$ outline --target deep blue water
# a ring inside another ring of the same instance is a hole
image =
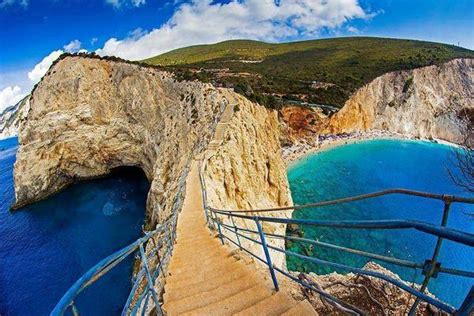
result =
[[[288,174],[294,204],[301,204],[372,192],[384,189],[399,187],[436,193],[443,193],[470,196],[452,182],[447,172],[448,168],[456,173],[460,172],[455,168],[453,148],[443,145],[426,142],[390,140],[375,140],[341,146],[306,157],[289,167]],[[302,227],[305,237],[335,244],[423,263],[425,259],[431,258],[436,238],[414,230],[369,231],[363,230]],[[393,195],[364,201],[316,209],[295,211],[292,217],[331,220],[415,219],[439,225],[442,217],[443,202],[398,195]],[[441,274],[429,284],[429,290],[440,298],[456,306],[460,304],[474,282],[467,278]],[[474,249],[448,241],[444,241],[439,259],[444,267],[473,270]],[[290,249],[320,258],[362,267],[369,259],[322,248],[306,249],[300,244],[292,243]],[[474,213],[474,206],[453,204],[447,226],[468,232],[474,233],[474,218],[465,213]],[[303,262],[292,257],[287,257],[288,267],[295,270],[311,271],[323,274],[335,271],[330,268]],[[421,281],[421,272],[382,263],[385,267],[389,268],[408,281]]]
[[[12,172],[17,148],[17,139],[0,140],[0,315],[47,315],[71,285],[86,271],[102,259],[137,239],[141,235],[147,192],[149,188],[148,182],[140,170],[129,169],[106,178],[77,183],[48,199],[10,213],[9,208],[14,199]],[[84,291],[76,301],[82,315],[110,315],[119,314],[130,290],[133,259],[129,258],[116,267],[104,277]]]

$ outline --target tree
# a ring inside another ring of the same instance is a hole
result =
[[[474,193],[474,128],[473,130],[474,122],[474,111],[465,110],[461,115],[461,122],[466,128],[466,134],[460,148],[453,149],[454,161],[454,165],[458,172],[448,168],[449,175],[453,182],[464,190],[470,193]]]

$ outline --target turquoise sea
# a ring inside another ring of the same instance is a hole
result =
[[[290,166],[288,173],[294,204],[304,204],[372,192],[390,188],[405,188],[443,194],[452,194],[470,197],[468,193],[453,183],[448,173],[448,169],[455,173],[459,173],[454,164],[455,158],[453,147],[428,142],[392,140],[372,140],[337,147],[308,156]],[[301,228],[305,237],[344,246],[422,263],[432,255],[436,238],[414,230],[363,230],[303,227]],[[374,199],[328,207],[295,211],[292,217],[297,218],[328,220],[353,220],[414,219],[436,224],[441,223],[443,202],[398,195],[392,195]],[[474,282],[469,278],[440,274],[437,278],[432,280],[428,289],[440,298],[458,307]],[[444,241],[439,259],[442,266],[473,271],[474,249],[448,241]],[[313,250],[298,243],[291,243],[290,250],[320,258],[346,264],[361,268],[369,259],[314,246]],[[453,204],[447,226],[468,232],[474,233],[474,218],[468,214],[474,214],[474,205]],[[335,271],[330,268],[305,262],[290,256],[287,259],[289,270],[310,271],[325,274]],[[421,272],[384,263],[378,262],[397,273],[405,280],[410,282],[422,280]]]
[[[14,200],[12,171],[18,144],[16,137],[0,141],[0,316],[48,315],[55,305],[72,284],[90,268],[105,257],[133,242],[142,235],[141,229],[144,219],[146,197],[150,185],[140,169],[125,169],[106,178],[87,181],[72,185],[65,190],[48,199],[12,212],[8,209]],[[104,277],[80,294],[76,302],[82,315],[119,315],[130,291],[133,259],[129,258],[113,269]]]

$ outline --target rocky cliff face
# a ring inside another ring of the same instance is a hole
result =
[[[249,101],[241,96],[237,96],[235,111],[226,121],[220,124],[225,124],[220,134],[219,127],[216,137],[211,144],[218,143],[215,150],[209,150],[204,161],[203,173],[207,189],[208,204],[215,208],[231,210],[248,210],[292,205],[292,200],[286,173],[286,168],[282,158],[280,143],[280,125],[276,111],[271,111]],[[263,228],[266,232],[285,235],[287,225],[281,224],[264,223]],[[264,256],[261,246],[240,237],[240,242],[248,249],[262,257]],[[279,267],[285,267],[285,255],[278,252],[273,252],[272,257],[273,263]],[[252,221],[235,219],[235,225],[252,230],[258,230]],[[291,211],[279,211],[265,214],[265,216],[283,217],[291,218]],[[268,239],[269,243],[283,249],[285,248],[284,241],[276,239]],[[223,222],[232,225],[231,219],[227,218]],[[253,235],[252,238],[259,240],[258,235]],[[248,213],[247,215],[263,215],[255,213]]]
[[[214,136],[211,149],[206,151],[205,174],[208,184],[209,205],[224,208],[260,208],[292,204],[286,176],[286,169],[281,157],[279,137],[280,127],[276,112],[267,110],[226,89],[218,89],[200,82],[177,82],[171,74],[152,68],[146,68],[124,62],[74,56],[69,56],[56,63],[34,90],[30,99],[30,110],[19,134],[20,145],[14,171],[16,202],[14,206],[18,207],[51,195],[74,181],[108,174],[112,169],[121,166],[137,166],[143,169],[151,184],[147,202],[148,225],[160,222],[179,210],[187,172],[191,159],[208,148],[208,144]],[[267,225],[264,229],[285,234],[285,225]]]
[[[90,58],[70,56],[57,62],[39,84],[32,94],[30,101],[31,108],[19,136],[20,145],[14,171],[16,207],[39,200],[61,189],[74,181],[108,174],[113,168],[121,166],[137,166],[142,168],[151,183],[147,204],[149,223],[157,222],[169,216],[174,210],[191,158],[206,146],[221,113],[228,101],[221,90],[199,82],[178,82],[168,73],[127,63]]]
[[[437,138],[456,143],[462,143],[467,133],[472,133],[474,120],[474,59],[457,59],[439,66],[429,66],[413,70],[388,73],[378,78],[359,90],[347,101],[342,109],[331,118],[325,132],[335,133],[359,131],[374,129],[384,130],[401,133],[407,136],[425,138]]]
[[[22,123],[26,118],[30,107],[29,104],[29,95],[23,99],[13,106],[6,108],[0,115],[0,139],[6,138],[18,135],[18,132],[21,121]]]

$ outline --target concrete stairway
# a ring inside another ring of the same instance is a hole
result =
[[[217,123],[215,133],[213,139],[214,140],[211,140],[207,149],[213,151],[218,149],[222,142],[224,135],[226,129],[233,116],[234,110],[234,105],[230,104],[228,105],[227,105],[220,119],[219,123]]]
[[[169,315],[307,315],[316,315],[315,311],[307,301],[298,302],[284,292],[274,292],[271,284],[258,273],[256,266],[235,258],[231,254],[230,248],[221,244],[219,239],[211,236],[211,232],[206,226],[201,194],[197,163],[194,162],[187,179],[186,194],[182,210],[179,216],[177,230],[177,240],[168,269],[165,288],[163,309]]]

